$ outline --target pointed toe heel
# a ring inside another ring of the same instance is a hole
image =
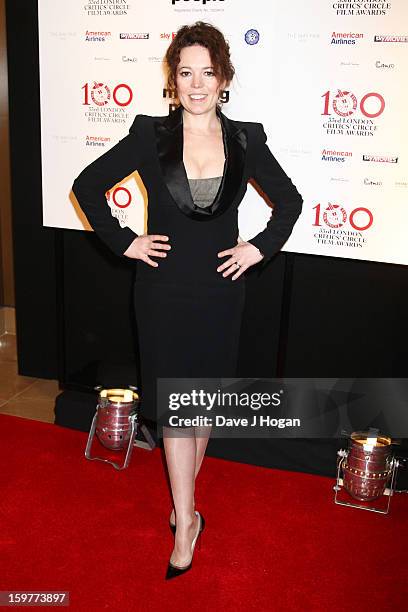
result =
[[[191,561],[186,567],[177,567],[173,565],[169,562],[166,573],[165,579],[168,580],[174,578],[183,574],[189,570],[190,570],[192,566],[192,565]]]

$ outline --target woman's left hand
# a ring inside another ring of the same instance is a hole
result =
[[[235,280],[246,270],[251,266],[254,265],[263,259],[264,255],[259,250],[259,249],[250,243],[241,240],[236,246],[218,253],[218,257],[229,255],[232,256],[228,259],[217,268],[217,272],[223,272],[224,277],[234,273],[231,280]]]

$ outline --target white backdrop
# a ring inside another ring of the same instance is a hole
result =
[[[164,76],[162,58],[174,32],[182,25],[202,20],[220,27],[229,42],[236,74],[223,112],[232,119],[263,122],[268,138],[268,146],[305,199],[303,212],[283,250],[402,264],[408,264],[406,232],[408,225],[407,169],[408,133],[406,114],[408,59],[408,3],[404,0],[353,2],[333,2],[329,0],[292,0],[286,3],[275,0],[94,0],[39,0],[40,77],[43,192],[43,225],[81,230],[90,228],[70,189],[74,179],[87,164],[101,155],[127,134],[136,114],[168,115],[168,100],[163,97]],[[122,226],[127,225],[140,234],[146,230],[148,196],[136,171],[128,180],[112,189],[107,196],[111,210]],[[247,240],[263,229],[272,211],[250,185],[239,210],[240,236]]]

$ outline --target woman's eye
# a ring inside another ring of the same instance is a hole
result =
[[[190,71],[182,71],[179,73],[182,77],[186,76],[189,76],[191,74]],[[208,76],[213,76],[215,75],[214,71],[212,71],[208,70],[210,71],[205,71],[204,74]]]

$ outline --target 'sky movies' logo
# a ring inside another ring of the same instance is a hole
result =
[[[119,38],[122,39],[128,40],[137,39],[141,39],[146,40],[144,39],[149,39],[149,33],[144,32],[134,33],[123,33],[123,32],[119,34]]]
[[[363,160],[364,161],[380,163],[398,163],[398,156],[394,155],[384,154],[363,154],[362,158]]]
[[[374,38],[374,42],[383,42],[388,43],[386,42],[397,43],[407,43],[408,41],[408,36],[406,35],[375,35]]]

